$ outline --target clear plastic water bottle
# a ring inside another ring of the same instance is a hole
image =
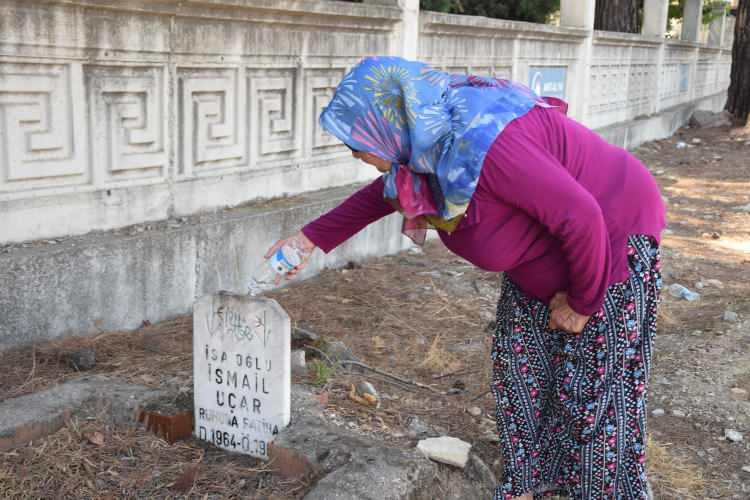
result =
[[[250,280],[248,287],[248,291],[249,295],[254,296],[273,288],[277,285],[279,281],[300,264],[311,253],[303,248],[293,240],[284,244],[273,253],[270,258],[263,260],[255,270]]]
[[[692,291],[680,284],[675,283],[669,286],[669,292],[673,297],[678,298],[682,298],[688,301],[695,301],[700,299],[700,294]]]

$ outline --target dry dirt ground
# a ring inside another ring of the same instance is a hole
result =
[[[750,269],[750,209],[738,208],[750,204],[750,133],[721,128],[699,130],[683,129],[673,138],[643,145],[635,153],[651,168],[669,204],[669,229],[664,237],[665,285],[679,283],[702,294],[696,303],[672,297],[665,289],[652,383],[650,405],[650,468],[656,499],[750,498]],[[499,276],[479,271],[433,242],[421,252],[410,251],[333,271],[271,294],[289,313],[294,324],[315,332],[328,341],[343,340],[361,361],[373,367],[451,394],[399,387],[374,374],[316,370],[294,381],[313,385],[327,397],[327,411],[332,421],[404,446],[415,446],[408,427],[414,416],[433,428],[473,443],[475,451],[499,473],[502,467],[494,434],[494,400],[488,392],[490,330],[499,289]],[[113,428],[99,420],[72,421],[56,434],[18,449],[0,453],[0,497],[188,497],[299,498],[309,485],[277,478],[267,466],[246,457],[230,455],[192,439],[171,445],[141,429]],[[0,355],[5,374],[0,381],[0,400],[30,392],[80,375],[64,362],[65,354],[84,345],[96,348],[98,361],[95,371],[149,386],[188,388],[191,382],[191,319],[187,316],[130,332],[103,333],[97,337],[33,346]],[[383,404],[375,411],[348,399],[349,384],[368,379],[378,390]],[[745,434],[745,441],[732,442],[724,438],[726,428]],[[724,320],[725,311],[737,312],[738,321]]]

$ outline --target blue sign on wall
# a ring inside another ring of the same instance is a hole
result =
[[[556,97],[561,99],[565,99],[566,79],[567,67],[544,67],[540,66],[536,67],[529,67],[529,68],[529,87],[536,93],[541,96]]]
[[[690,64],[680,64],[680,92],[686,92],[689,90],[690,68]]]

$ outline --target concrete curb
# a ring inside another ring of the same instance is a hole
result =
[[[17,447],[55,432],[60,429],[73,414],[89,414],[104,415],[116,422],[124,422],[133,421],[139,407],[164,396],[164,392],[137,385],[121,383],[100,376],[77,379],[39,392],[9,399],[0,402],[0,451]]]

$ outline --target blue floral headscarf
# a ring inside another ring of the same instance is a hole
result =
[[[354,150],[371,153],[392,162],[392,169],[384,175],[385,198],[394,202],[414,228],[433,226],[451,231],[464,213],[476,188],[486,153],[506,125],[538,105],[548,106],[543,100],[526,87],[509,81],[486,77],[455,75],[436,70],[423,63],[395,57],[371,57],[360,62],[341,81],[331,101],[320,116],[321,126]]]

